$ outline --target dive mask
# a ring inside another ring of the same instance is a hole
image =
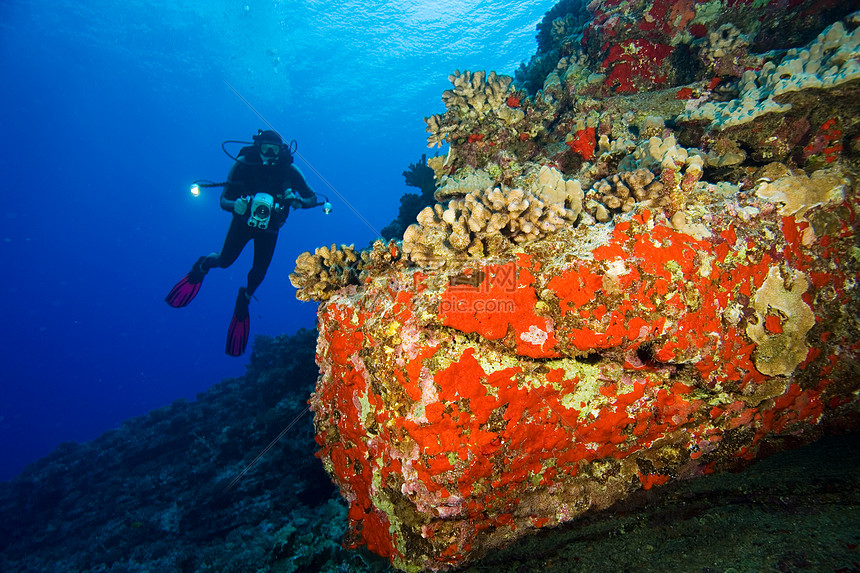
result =
[[[273,143],[262,143],[260,146],[260,150],[261,154],[264,158],[273,159],[278,157],[280,152],[281,145]]]

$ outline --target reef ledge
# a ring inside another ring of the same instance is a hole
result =
[[[680,59],[663,57],[666,74],[646,75],[630,59],[654,32],[628,23],[652,21],[641,2],[594,2],[579,10],[561,2],[539,29],[540,52],[523,74],[544,87],[536,92],[493,73],[456,71],[443,98],[447,112],[427,118],[430,145],[449,144],[449,153],[426,160],[435,173],[437,203],[422,210],[399,241],[379,242],[364,252],[333,246],[302,255],[292,278],[300,299],[319,301],[317,360],[321,373],[311,400],[319,456],[349,506],[348,546],[365,545],[404,571],[443,570],[462,566],[533,531],[562,524],[668,482],[737,469],[777,450],[812,442],[828,430],[857,429],[860,418],[860,316],[858,227],[860,151],[860,13],[852,14],[784,49],[756,55],[751,12],[724,11],[711,19],[702,2],[690,3],[698,39],[678,36],[698,65],[684,68]],[[595,58],[592,39],[614,21],[628,49],[607,77],[607,58]],[[630,67],[640,72],[626,89],[605,83]]]

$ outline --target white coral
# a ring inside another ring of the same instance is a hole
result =
[[[738,97],[728,102],[720,103],[707,103],[698,108],[686,110],[677,116],[678,121],[710,120],[713,127],[723,128],[744,124],[765,114],[786,112],[791,109],[791,104],[780,104],[772,98],[786,93],[811,89],[828,89],[856,79],[860,79],[860,26],[855,25],[860,18],[860,12],[856,12],[845,19],[854,29],[849,33],[843,22],[837,22],[827,28],[805,48],[788,50],[780,63],[766,62],[759,71],[749,70],[742,75]]]
[[[492,70],[488,76],[485,71],[470,72],[466,71],[461,74],[458,70],[448,78],[454,84],[454,89],[443,92],[443,101],[449,110],[453,110],[465,116],[483,117],[489,111],[498,111],[504,105],[509,88],[514,79],[510,76],[498,75]]]
[[[506,105],[513,78],[505,75],[499,75],[492,71],[488,75],[485,71],[463,72],[457,71],[448,77],[454,87],[443,92],[442,98],[449,113],[453,113],[458,119],[480,120],[491,114],[500,118],[505,124],[512,125],[518,123],[525,117],[524,112]],[[456,124],[446,124],[444,116],[437,114],[424,119],[427,124],[426,131],[430,134],[428,138],[428,147],[441,146],[457,128]]]
[[[566,181],[558,170],[546,166],[541,169],[532,186],[527,189],[517,188],[493,187],[469,192],[466,196],[452,199],[444,206],[439,204],[426,208],[418,215],[416,224],[408,226],[403,239],[403,251],[405,256],[414,263],[426,266],[442,265],[445,260],[493,253],[507,245],[535,240],[554,232],[576,220],[581,210],[583,192],[579,181]]]

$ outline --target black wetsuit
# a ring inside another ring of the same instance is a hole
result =
[[[299,170],[288,160],[272,165],[264,165],[255,147],[251,146],[241,149],[238,160],[228,174],[227,183],[221,196],[221,207],[232,212],[234,202],[241,197],[253,196],[257,193],[267,193],[274,198],[276,206],[272,211],[268,227],[264,229],[249,226],[250,206],[245,214],[240,216],[234,213],[221,252],[210,255],[203,261],[204,271],[212,267],[221,268],[229,267],[237,258],[250,240],[254,240],[254,251],[252,269],[248,272],[246,293],[249,297],[262,282],[273,257],[279,230],[289,214],[290,203],[284,197],[290,188],[301,197],[301,203],[293,202],[292,207],[309,208],[316,205],[316,197]]]

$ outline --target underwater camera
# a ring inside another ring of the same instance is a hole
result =
[[[250,203],[250,215],[248,221],[249,226],[265,230],[269,224],[274,203],[272,195],[264,193],[256,193]]]

